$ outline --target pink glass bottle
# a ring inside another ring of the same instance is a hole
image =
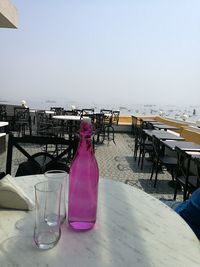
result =
[[[98,165],[94,153],[91,140],[92,130],[91,119],[83,119],[80,126],[80,140],[78,148],[70,169],[69,178],[69,185],[68,208],[68,221],[71,227],[76,230],[87,230],[93,227],[96,221],[97,208],[98,190],[98,186],[99,174]]]

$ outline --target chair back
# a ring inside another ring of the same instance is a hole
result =
[[[55,169],[56,164],[53,164],[60,162],[60,160],[64,157],[66,164],[66,170],[69,171],[69,165],[77,149],[78,143],[78,139],[68,140],[64,139],[64,138],[41,136],[30,136],[14,137],[13,134],[9,134],[8,141],[7,155],[6,170],[6,174],[11,174],[12,164],[13,147],[14,147],[24,155],[30,163],[30,161],[38,164],[37,160],[46,159],[48,156],[48,162],[44,162],[50,164],[50,160],[52,163]],[[37,145],[38,149],[40,144],[41,148],[44,145],[48,145],[50,144],[54,145],[57,147],[57,151],[53,155],[47,152],[42,152],[42,156],[41,153],[32,154],[30,153],[35,150],[31,149],[30,150],[30,145]],[[60,146],[61,144],[62,149],[58,149],[59,144]],[[44,171],[45,171],[45,168],[40,168]]]
[[[18,122],[30,122],[30,115],[29,108],[19,107],[14,107],[14,120]]]
[[[50,110],[55,112],[55,115],[63,115],[64,111],[64,108],[60,107],[51,107]]]
[[[117,125],[118,125],[119,121],[119,119],[120,111],[116,110],[117,111],[113,111],[112,114],[112,124]]]
[[[86,116],[90,118],[92,123],[94,122],[94,110],[92,107],[91,109],[87,108],[89,109],[82,109],[81,113],[81,117]]]
[[[36,113],[36,117],[37,125],[40,123],[46,123],[48,118],[47,113],[46,115],[45,110],[37,110]]]
[[[63,115],[75,116],[78,115],[76,110],[64,110],[63,113]]]
[[[162,154],[162,148],[160,140],[154,135],[152,137],[153,151],[154,155],[154,159],[155,161],[159,161],[159,159]]]
[[[112,123],[112,121],[113,111],[108,109],[101,109],[100,112],[101,113],[104,115],[104,125],[111,125]]]
[[[46,110],[37,110],[36,113],[36,129],[37,135],[44,135],[46,136],[53,135],[53,125],[52,121],[47,115],[45,111]]]
[[[135,143],[139,143],[141,139],[142,131],[141,125],[137,125],[136,123],[135,128]]]
[[[98,133],[102,131],[103,129],[104,123],[103,125],[104,121],[104,114],[102,113],[95,113],[94,116],[94,130],[98,132]]]
[[[177,158],[178,162],[176,163],[178,163],[177,168],[177,172],[176,176],[178,177],[183,176],[185,178],[186,182],[187,183],[189,175],[190,175],[190,167],[191,159],[191,155],[177,147],[175,147],[175,151],[177,152]]]

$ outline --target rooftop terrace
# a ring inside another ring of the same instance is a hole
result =
[[[141,171],[137,165],[137,161],[135,162],[133,158],[134,140],[133,136],[131,134],[123,133],[116,133],[115,138],[116,146],[111,140],[109,143],[106,141],[101,145],[96,146],[95,152],[99,167],[100,172],[100,176],[105,178],[110,179],[116,180],[136,187],[157,198],[163,201],[170,205],[173,204],[173,197],[174,189],[168,185],[168,182],[171,181],[171,176],[165,171],[159,173],[158,180],[156,188],[152,187],[154,182],[149,180],[150,176],[152,163],[147,159],[145,160],[144,169]],[[12,173],[14,177],[19,164],[25,160],[24,156],[18,151],[14,148],[13,158]],[[6,152],[0,156],[0,161],[1,171],[5,171],[6,159]],[[30,152],[35,153],[41,151],[41,146],[35,145],[31,145],[27,148]],[[182,195],[179,190],[177,197],[177,201],[182,201]]]

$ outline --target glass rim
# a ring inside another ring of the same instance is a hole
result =
[[[54,170],[49,170],[44,173],[44,175],[47,174],[60,173],[64,174],[68,174],[66,171],[62,170],[52,169]]]
[[[49,181],[48,180],[46,181],[39,182],[34,185],[35,191],[44,192],[53,192],[58,189],[62,189],[62,184],[57,181],[51,181],[53,180]],[[48,187],[40,188],[40,186],[44,186],[45,184],[48,185],[50,183],[55,185],[57,186],[52,188],[54,189],[48,189]]]

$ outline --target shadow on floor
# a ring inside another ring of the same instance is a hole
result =
[[[140,166],[138,166],[138,160],[136,161],[132,158],[134,157],[126,156],[125,159],[130,169],[132,169],[133,172],[138,173],[149,173],[150,175],[152,167],[152,162],[147,160],[144,161],[143,169],[142,171]]]

